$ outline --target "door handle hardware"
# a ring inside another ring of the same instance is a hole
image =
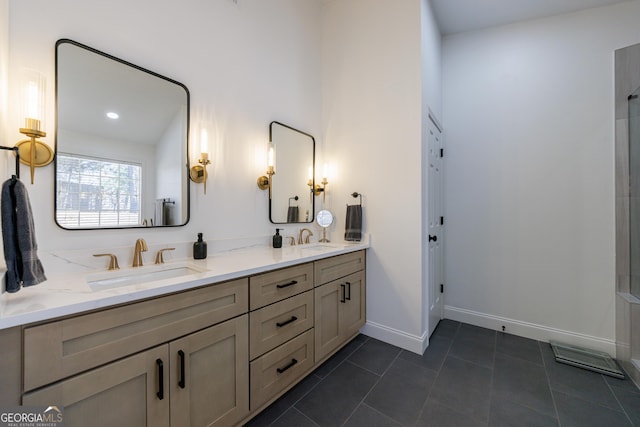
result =
[[[289,369],[298,363],[298,362],[295,358],[293,359],[292,359],[290,363],[285,366],[281,368],[277,368],[277,372],[280,373],[282,373]]]
[[[433,235],[435,236],[429,235],[429,242],[433,241],[436,242],[437,240],[437,236]]]
[[[351,284],[350,282],[346,282],[348,292],[348,296],[345,297],[346,300],[351,300]]]
[[[340,286],[342,290],[342,296],[340,300],[341,303],[345,303],[346,301],[346,288],[345,284],[340,284]]]
[[[282,322],[280,322],[276,323],[277,327],[282,327],[297,320],[297,318],[296,316],[292,316],[289,320]]]
[[[179,387],[183,389],[185,388],[185,380],[186,382],[185,375],[185,354],[182,350],[178,350],[178,355],[180,359],[180,379],[178,383]]]
[[[298,283],[296,280],[294,280],[290,282],[285,284],[278,284],[276,287],[279,289],[285,288],[291,286],[292,286]]]
[[[164,376],[163,361],[160,359],[156,359],[156,364],[158,369],[158,373],[159,389],[157,393],[157,396],[159,400],[163,400],[164,398]]]

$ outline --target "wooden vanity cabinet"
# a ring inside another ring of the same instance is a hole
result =
[[[65,380],[24,395],[22,405],[60,405],[64,407],[64,420],[67,425],[74,426],[110,427],[115,426],[224,426],[233,425],[248,414],[248,381],[247,314],[207,329]]]
[[[339,256],[316,262],[316,274],[328,281],[319,283],[314,290],[315,322],[315,360],[319,361],[331,354],[338,348],[355,335],[364,324],[366,319],[366,294],[364,262],[364,251]]]
[[[24,342],[17,360],[9,359],[10,366],[22,364],[22,392],[0,394],[4,399],[21,396],[23,405],[62,405],[66,425],[114,426],[230,426],[245,423],[307,375],[356,335],[365,321],[365,254],[363,250],[147,300],[11,330],[0,336],[3,343]],[[19,377],[4,375],[7,380],[20,390]]]

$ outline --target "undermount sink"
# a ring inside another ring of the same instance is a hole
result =
[[[87,283],[91,289],[95,291],[115,288],[132,285],[145,283],[186,276],[199,273],[206,272],[207,269],[185,262],[178,262],[144,267],[140,267],[123,270],[109,271],[94,274],[87,276]]]
[[[319,243],[317,244],[310,244],[300,246],[301,251],[302,250],[306,250],[311,251],[318,252],[329,249],[334,249],[338,247],[334,246],[325,244],[321,244]]]

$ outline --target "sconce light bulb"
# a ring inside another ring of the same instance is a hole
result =
[[[206,153],[208,152],[208,133],[206,129],[202,127],[201,131],[200,140],[200,144],[201,152]]]

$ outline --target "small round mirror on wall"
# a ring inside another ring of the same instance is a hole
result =
[[[322,239],[319,240],[319,242],[326,243],[330,242],[326,237],[326,230],[333,222],[333,216],[331,212],[327,210],[322,210],[318,212],[316,219],[317,223],[323,228],[323,232]]]

